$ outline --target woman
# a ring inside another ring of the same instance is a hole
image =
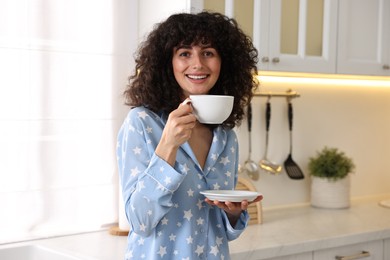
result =
[[[253,76],[256,72],[257,52],[250,40],[238,27],[236,21],[217,13],[202,12],[198,14],[175,14],[156,26],[139,48],[135,72],[129,79],[130,83],[125,91],[126,104],[132,107],[120,130],[118,137],[118,163],[126,215],[131,227],[126,255],[126,259],[229,259],[228,241],[235,239],[242,233],[247,224],[249,218],[246,210],[249,204],[262,200],[261,195],[252,202],[244,201],[240,203],[210,201],[199,193],[204,190],[215,189],[234,189],[237,180],[238,158],[238,145],[236,135],[232,129],[243,120],[245,106],[251,101],[253,89],[257,86]],[[234,99],[233,111],[227,120],[220,125],[207,125],[199,123],[194,115],[190,104],[182,104],[192,94],[233,95]]]

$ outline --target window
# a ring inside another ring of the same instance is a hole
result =
[[[126,83],[131,55],[132,40],[135,31],[131,13],[131,1],[83,0],[1,0],[0,5],[0,108],[0,206],[2,210],[0,217],[0,243],[40,237],[101,229],[105,224],[118,221],[118,192],[115,149],[117,132],[126,111],[121,94]]]

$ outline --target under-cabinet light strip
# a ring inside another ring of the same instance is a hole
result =
[[[255,96],[268,97],[282,97],[295,98],[300,97],[300,94],[298,92],[290,90],[289,90],[285,92],[270,92],[272,91],[266,92],[258,92],[254,94]]]

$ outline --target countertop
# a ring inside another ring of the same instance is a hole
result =
[[[307,206],[287,207],[276,209],[266,210],[263,214],[263,224],[250,226],[247,229],[238,240],[231,242],[230,247],[233,259],[237,259],[254,260],[294,254],[358,243],[368,241],[390,238],[390,208],[386,208],[378,205],[379,201],[387,197],[372,197],[352,201],[350,209],[324,209]]]
[[[383,197],[372,197],[352,201],[351,207],[347,209],[326,209],[314,208],[306,205],[267,209],[263,210],[263,224],[257,225],[250,225],[244,233],[236,240],[230,243],[231,256],[233,260],[243,259],[247,260],[262,259],[300,253],[363,242],[390,238],[390,209],[377,205]],[[10,247],[34,244],[44,246],[88,260],[123,260],[126,244],[126,237],[120,236],[111,236],[107,230],[103,231],[30,241],[19,243],[0,245],[0,249]]]

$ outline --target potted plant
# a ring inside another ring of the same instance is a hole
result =
[[[311,205],[315,207],[330,208],[348,208],[350,205],[350,174],[355,170],[355,165],[352,159],[346,156],[344,152],[340,151],[336,148],[332,148],[324,147],[316,156],[309,158],[308,170],[311,177]]]

